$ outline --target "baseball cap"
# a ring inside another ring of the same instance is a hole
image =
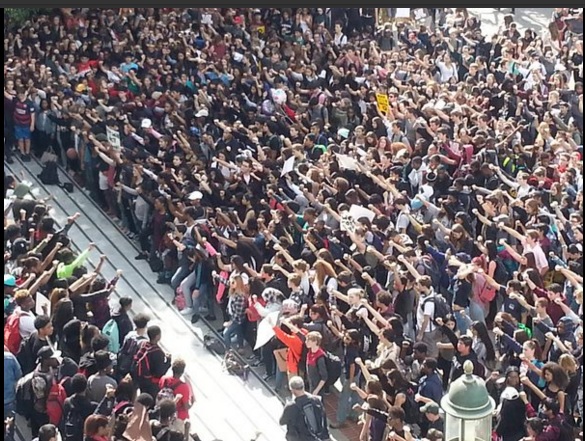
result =
[[[151,119],[147,118],[144,118],[141,122],[141,128],[146,129],[148,129],[152,127],[152,123]]]
[[[5,274],[4,277],[4,286],[7,287],[16,287],[16,279],[13,275],[9,274]]]
[[[519,393],[517,389],[513,387],[509,386],[508,385],[503,391],[501,395],[501,400],[514,400],[518,398],[519,397]]]
[[[195,115],[196,118],[203,117],[208,117],[209,115],[209,113],[207,109],[203,108],[204,109],[199,110]]]
[[[52,358],[56,359],[60,363],[62,362],[61,351],[57,351],[53,350],[54,349],[49,346],[43,346],[37,353],[38,358],[37,362],[39,362],[43,360],[47,360]]]
[[[201,200],[203,198],[203,194],[199,191],[194,191],[188,195],[188,199],[191,201],[197,200]]]
[[[437,415],[440,413],[440,407],[437,403],[433,402],[428,402],[420,409],[421,413],[428,413],[432,414]]]

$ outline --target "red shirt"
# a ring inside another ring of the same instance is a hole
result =
[[[176,378],[171,375],[171,376],[162,377],[159,382],[159,388],[169,387],[174,390],[175,396],[182,395],[181,399],[177,403],[177,418],[183,421],[189,419],[189,410],[194,399],[194,395],[189,384],[184,382],[181,380]]]

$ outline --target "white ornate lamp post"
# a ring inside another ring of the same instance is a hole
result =
[[[473,365],[472,361],[465,361],[464,366],[465,374],[450,385],[448,393],[441,399],[441,407],[446,412],[445,431],[445,441],[491,441],[492,423],[492,417],[495,407],[495,403],[488,393],[483,379],[473,375]]]

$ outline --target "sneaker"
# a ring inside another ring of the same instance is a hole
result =
[[[145,253],[141,253],[135,257],[135,260],[147,260],[148,258],[148,257]]]
[[[205,320],[209,321],[213,321],[217,320],[216,316],[212,314],[209,314],[205,316]]]
[[[5,162],[9,164],[13,164],[14,162],[14,158],[13,160],[12,156],[10,156],[5,158]]]
[[[192,324],[196,324],[200,319],[201,318],[199,314],[193,314],[193,316],[191,318],[191,322]]]
[[[185,316],[192,315],[193,313],[193,309],[188,307],[180,311],[180,314]]]

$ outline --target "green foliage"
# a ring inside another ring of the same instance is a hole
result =
[[[7,19],[9,25],[17,26],[21,25],[35,15],[42,15],[49,14],[52,10],[49,8],[4,8],[5,19]]]

